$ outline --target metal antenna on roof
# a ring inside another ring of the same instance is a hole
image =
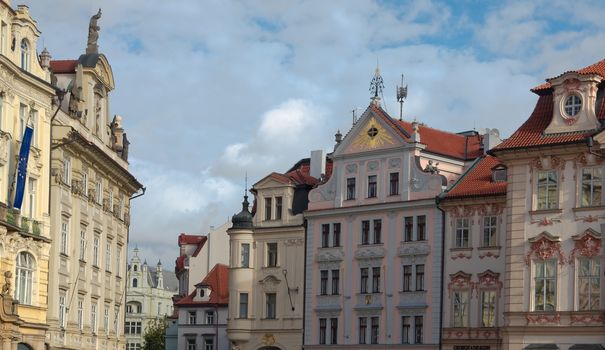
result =
[[[404,76],[402,73],[401,78],[401,86],[397,86],[396,90],[397,92],[397,100],[400,105],[400,116],[399,120],[402,121],[402,110],[404,101],[407,99],[407,92],[408,90],[407,83],[404,87]]]
[[[244,196],[247,197],[247,170],[245,173],[245,183]]]

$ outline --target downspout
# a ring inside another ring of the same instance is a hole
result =
[[[306,217],[303,222],[304,234],[304,262],[303,267],[304,265],[303,282],[303,310],[302,340],[301,344],[303,349],[305,344],[305,331],[306,313],[307,315],[306,308],[306,287],[307,265],[307,248],[308,236],[307,238],[308,224]]]
[[[218,329],[219,315],[218,308],[218,304],[215,304],[215,312],[216,316],[215,321],[215,331],[216,345],[216,349],[219,349],[219,344]]]
[[[442,243],[441,252],[441,267],[440,290],[440,308],[439,331],[439,349],[442,349],[443,345],[442,343],[443,339],[443,321],[444,315],[443,311],[444,301],[444,287],[445,271],[444,272],[445,263],[445,211],[439,206],[442,194],[436,197],[436,201],[437,209],[441,212],[442,220],[442,226],[441,230],[442,238],[441,245]]]

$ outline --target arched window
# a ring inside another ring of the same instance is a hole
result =
[[[29,44],[27,40],[24,38],[21,42],[21,68],[26,71],[29,71],[30,65],[30,59]]]
[[[32,290],[34,266],[34,257],[30,254],[26,252],[22,252],[17,256],[16,265],[16,275],[15,298],[22,304],[32,305],[32,296],[33,290]]]
[[[134,271],[136,272],[138,268],[138,266],[136,265],[134,265],[133,268]]]
[[[138,282],[137,278],[134,278],[132,281],[132,287],[135,288],[138,286]]]

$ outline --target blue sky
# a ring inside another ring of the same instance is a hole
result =
[[[55,59],[76,59],[85,49],[89,17],[102,7],[100,47],[112,66],[117,86],[111,94],[111,113],[123,115],[131,146],[131,170],[148,189],[146,195],[134,201],[130,240],[152,264],[157,257],[170,267],[178,253],[176,236],[181,232],[206,233],[211,225],[218,226],[239,210],[246,171],[253,183],[272,171],[282,172],[315,149],[332,150],[335,130],[345,133],[351,126],[351,109],[369,105],[369,84],[378,59],[385,84],[385,109],[396,117],[395,87],[404,73],[410,92],[404,107],[404,118],[418,120],[430,126],[456,132],[476,128],[497,128],[506,138],[529,116],[537,98],[528,89],[563,71],[580,68],[605,58],[605,9],[599,1],[538,1],[377,1],[365,0],[309,1],[181,0],[177,2],[154,0],[71,0],[24,0],[43,34],[37,50],[41,51],[43,42]]]

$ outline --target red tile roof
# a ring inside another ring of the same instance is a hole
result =
[[[177,305],[183,306],[192,305],[227,305],[229,300],[229,273],[228,266],[221,264],[216,264],[199,285],[207,287],[211,290],[210,296],[208,301],[194,301],[193,298],[195,297],[197,290],[175,303]]]
[[[53,73],[57,74],[66,73],[74,73],[78,62],[78,60],[51,60],[50,65],[50,69]]]
[[[570,72],[576,72],[583,75],[588,74],[597,74],[604,78],[605,78],[605,59],[591,65],[575,71],[569,71],[565,72],[554,78],[548,79],[549,80],[554,79],[563,75]],[[538,93],[541,91],[551,88],[551,84],[547,81],[547,82],[538,86],[533,88],[532,91]]]
[[[494,195],[502,195],[506,194],[507,184],[506,182],[496,182],[492,181],[492,169],[497,166],[502,164],[497,158],[486,154],[485,156],[477,160],[475,164],[469,169],[447,193],[445,197],[449,199],[452,198],[457,198],[481,196]]]
[[[483,155],[482,140],[482,135],[464,135],[448,132],[433,128],[420,124],[419,129],[421,143],[427,146],[425,151],[445,156],[466,160],[471,160]],[[380,107],[371,104],[369,108],[377,114],[383,117],[384,120],[394,126],[394,130],[407,142],[410,142],[410,136],[413,132],[412,123],[393,119]]]

